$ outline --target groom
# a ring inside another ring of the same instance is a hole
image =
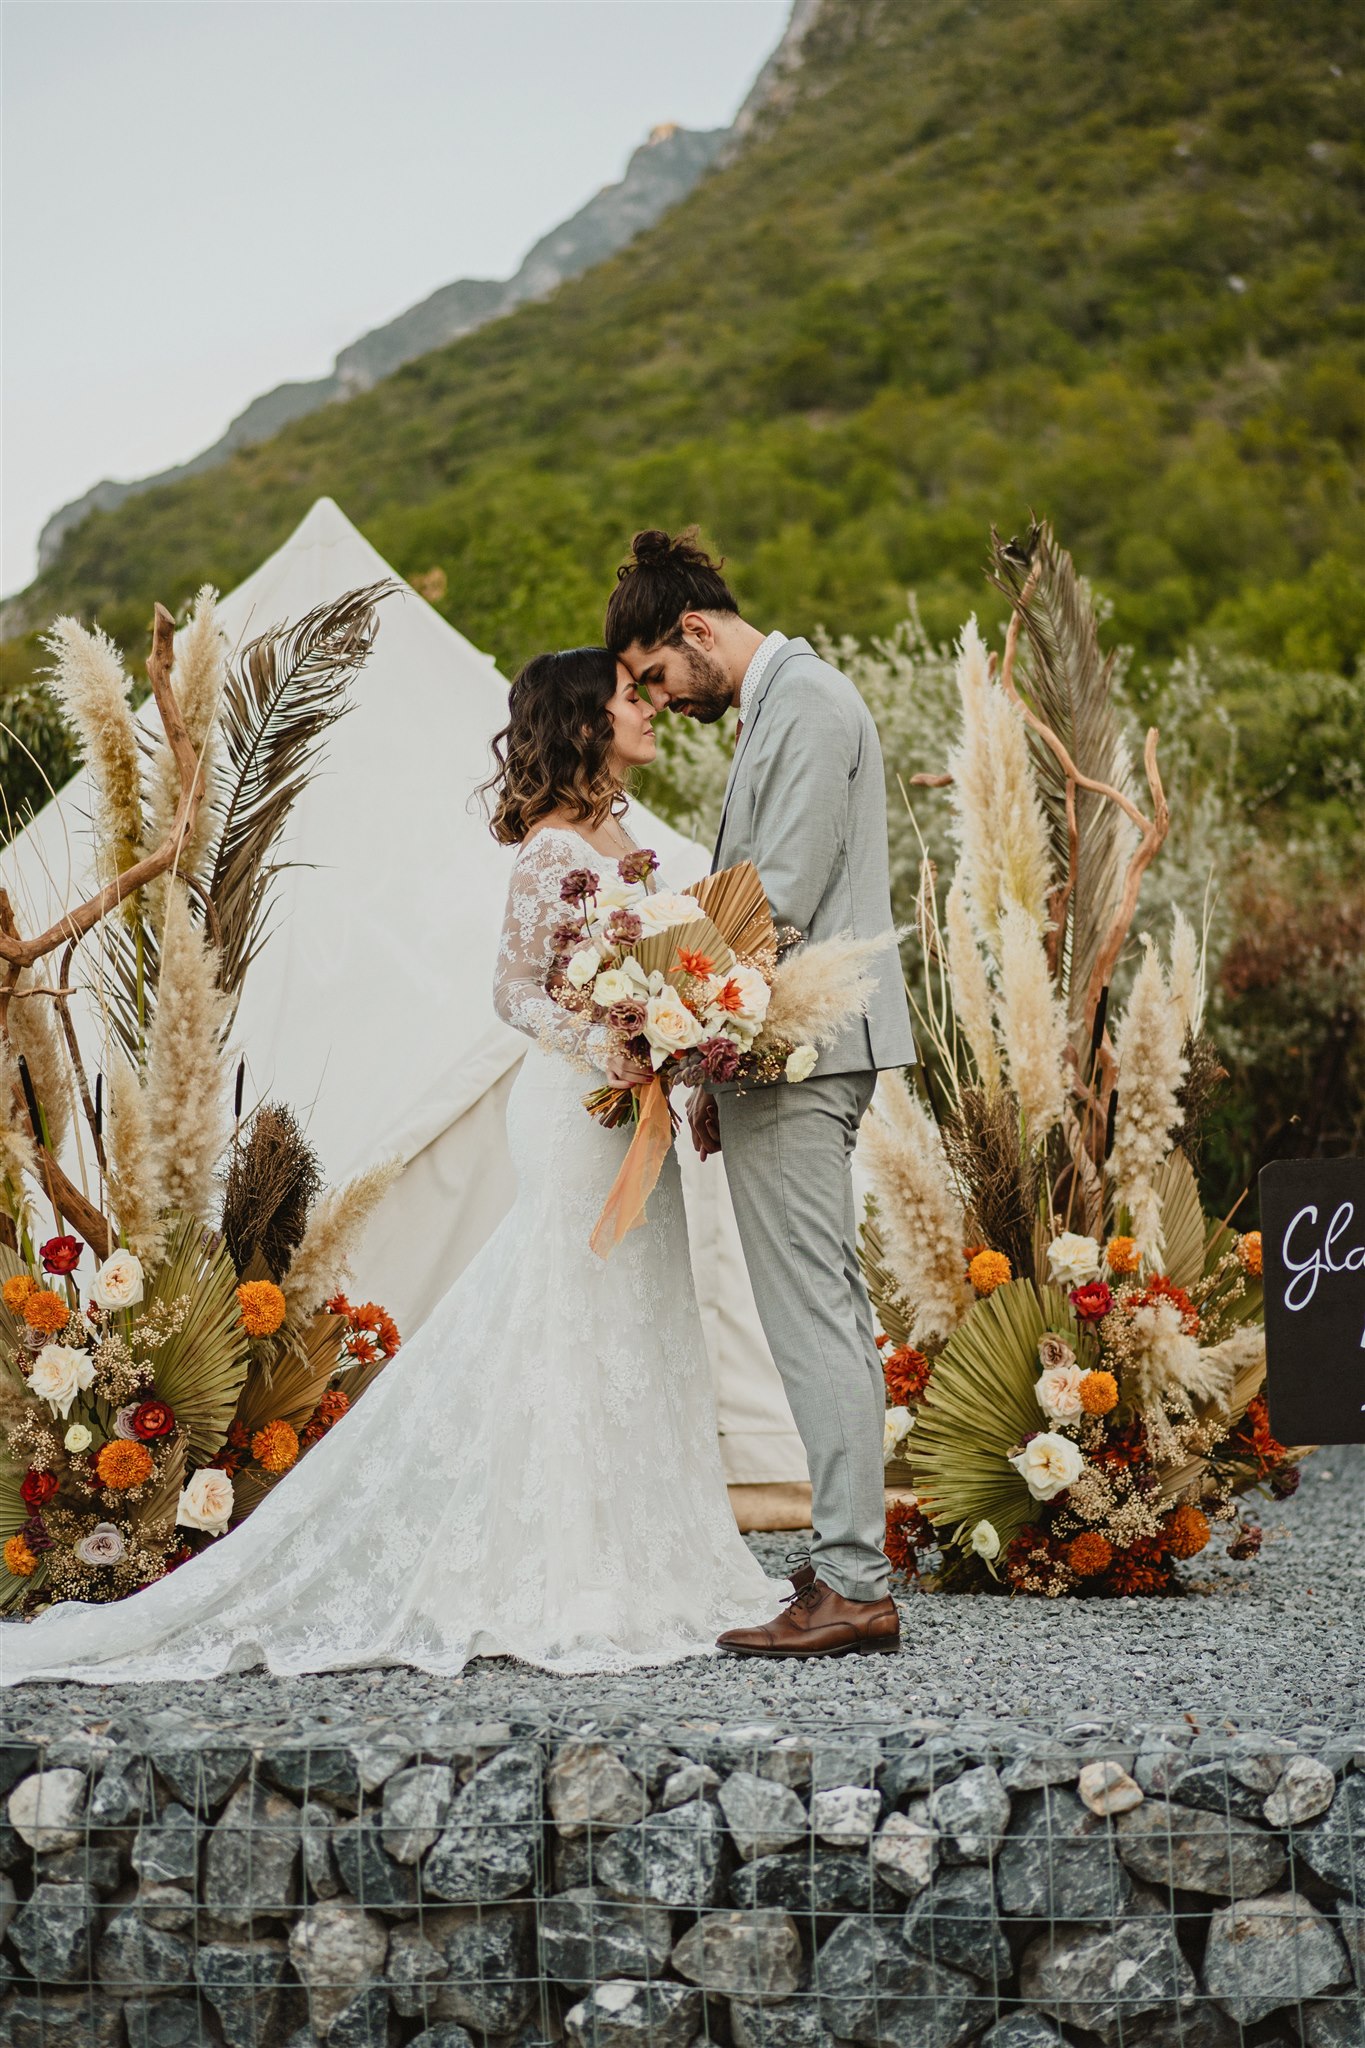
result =
[[[827,1050],[807,1082],[701,1095],[693,1106],[693,1134],[702,1158],[724,1146],[734,1207],[759,1313],[808,1457],[815,1537],[809,1566],[794,1575],[795,1597],[771,1624],[723,1634],[720,1647],[742,1655],[801,1657],[897,1649],[898,1623],[884,1550],[884,1383],[857,1252],[851,1164],[858,1128],[881,1068],[898,1068],[916,1059],[904,989],[894,950],[890,945],[869,1009]],[[751,859],[764,885],[775,921],[814,941],[845,933],[871,939],[892,928],[883,768],[876,728],[856,688],[802,639],[761,633],[743,619],[719,568],[696,543],[694,530],[678,537],[653,530],[637,534],[606,611],[606,641],[655,704],[711,724],[733,707],[740,716],[714,860],[716,869]]]

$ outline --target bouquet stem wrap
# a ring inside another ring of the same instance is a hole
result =
[[[647,1199],[655,1186],[672,1141],[673,1122],[667,1096],[657,1076],[640,1089],[636,1131],[590,1238],[591,1249],[604,1261],[627,1234],[645,1220]]]

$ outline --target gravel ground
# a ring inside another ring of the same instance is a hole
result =
[[[784,1725],[873,1723],[908,1715],[1005,1714],[1052,1727],[1086,1715],[1136,1725],[1191,1713],[1204,1728],[1222,1723],[1294,1730],[1307,1723],[1343,1730],[1365,1723],[1365,1544],[1365,1447],[1329,1449],[1308,1460],[1298,1496],[1262,1507],[1265,1545],[1259,1561],[1240,1565],[1208,1552],[1184,1599],[1050,1602],[909,1593],[901,1602],[903,1647],[900,1657],[848,1658],[804,1665],[708,1658],[626,1676],[555,1678],[506,1660],[480,1662],[454,1682],[400,1669],[282,1679],[250,1673],[200,1684],[109,1687],[34,1683],[0,1693],[0,1731],[57,1733],[177,1709],[205,1728],[355,1718],[374,1723],[457,1713],[474,1721],[526,1716],[562,1723],[600,1709],[646,1715],[650,1720],[777,1721]],[[754,1549],[774,1574],[799,1537],[751,1538]]]

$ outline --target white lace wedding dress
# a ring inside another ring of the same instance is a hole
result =
[[[397,1663],[452,1676],[475,1656],[509,1655],[554,1672],[587,1673],[654,1665],[710,1651],[720,1629],[769,1619],[785,1586],[769,1582],[737,1532],[724,1487],[707,1356],[694,1297],[677,1159],[670,1153],[642,1225],[602,1263],[588,1238],[622,1157],[629,1132],[602,1130],[581,1107],[594,1078],[569,1060],[576,1032],[544,992],[551,929],[566,915],[559,884],[572,868],[615,869],[577,834],[545,829],[518,852],[494,992],[501,1016],[533,1038],[508,1102],[508,1135],[519,1187],[513,1209],[429,1318],[347,1416],[273,1490],[243,1525],[143,1592],[113,1604],[61,1603],[30,1623],[0,1625],[0,1682],[61,1678],[95,1682],[200,1679],[260,1665],[282,1674]]]

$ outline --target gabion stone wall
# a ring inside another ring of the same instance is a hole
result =
[[[169,1714],[45,1745],[0,1737],[0,2040],[19,2048],[630,2048],[840,2048],[1060,2048],[1365,2047],[1365,1731],[1199,1735],[1188,1722],[1128,1731],[1094,1721],[1054,1733],[1013,1723],[919,1719],[873,1729],[650,1727],[631,1720],[248,1729],[205,1736]]]

